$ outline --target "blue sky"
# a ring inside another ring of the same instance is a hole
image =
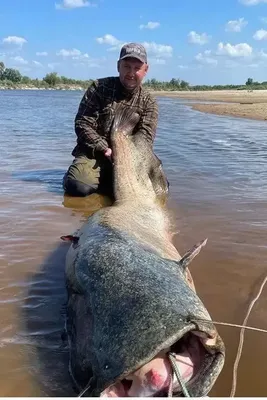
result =
[[[126,42],[135,41],[143,43],[147,49],[150,67],[147,77],[163,80],[174,78],[184,79],[191,84],[243,84],[249,76],[258,81],[267,81],[267,0],[168,0],[161,2],[154,0],[135,0],[134,2],[118,0],[40,0],[1,0],[0,15],[0,58],[7,67],[18,68],[24,75],[41,78],[48,72],[55,71],[59,74],[78,79],[87,79],[113,75],[117,75],[116,63],[121,45]]]

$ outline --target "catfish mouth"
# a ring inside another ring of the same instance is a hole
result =
[[[171,352],[173,361],[178,369],[182,382],[187,389],[190,396],[195,395],[200,392],[202,396],[207,394],[216,378],[219,369],[214,364],[214,360],[217,356],[214,350],[217,340],[217,335],[213,338],[208,337],[206,333],[198,331],[189,331],[179,341],[169,348],[161,352],[149,362],[123,379],[116,382],[104,390],[99,397],[168,397],[170,394],[176,396],[183,396],[183,391],[179,380],[174,372],[174,368],[170,360],[169,355]],[[210,382],[210,374],[213,373],[213,377]]]

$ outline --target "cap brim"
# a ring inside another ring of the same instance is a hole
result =
[[[134,58],[144,63],[146,63],[148,62],[140,57],[137,56],[139,55],[133,54],[128,54],[124,56],[119,59],[120,60],[122,60],[128,58]]]

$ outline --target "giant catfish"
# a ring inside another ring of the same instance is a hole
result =
[[[68,296],[66,312],[66,329],[69,346],[69,371],[78,391],[91,397],[137,397],[166,396],[172,392],[174,396],[202,397],[207,395],[216,381],[224,365],[225,351],[224,344],[211,320],[209,313],[197,294],[187,266],[207,242],[202,241],[181,257],[172,241],[172,227],[164,199],[167,189],[167,182],[161,164],[146,140],[131,134],[139,116],[126,109],[119,108],[115,117],[111,137],[113,153],[114,187],[115,203],[94,213],[77,232],[70,236],[72,242],[66,256],[66,284]]]

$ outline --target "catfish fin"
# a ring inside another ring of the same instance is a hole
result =
[[[111,138],[114,139],[116,135],[116,133],[120,132],[125,134],[126,135],[130,135],[139,121],[140,117],[138,113],[136,113],[133,109],[128,106],[122,105],[120,103],[116,110],[115,108],[115,113],[111,131]]]
[[[70,235],[67,235],[59,237],[64,241],[69,241],[73,243],[73,244],[77,244],[79,240],[79,237],[78,236]]]
[[[206,239],[199,242],[184,254],[184,256],[177,262],[179,266],[180,266],[185,270],[189,263],[198,255],[202,248],[203,247],[206,245],[208,239],[206,237]]]

